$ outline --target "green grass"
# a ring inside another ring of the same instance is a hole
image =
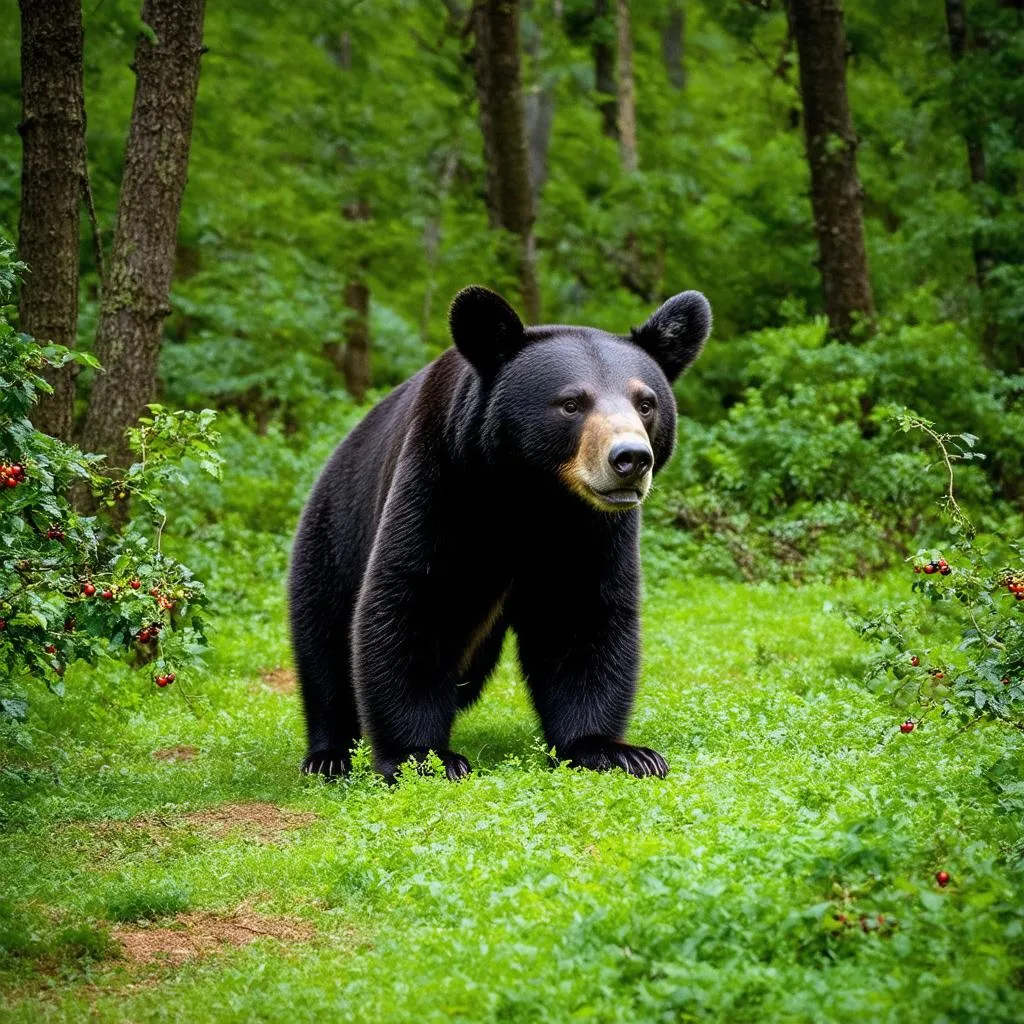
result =
[[[509,651],[484,700],[457,724],[454,744],[477,768],[463,784],[416,776],[389,790],[370,775],[363,755],[352,780],[335,786],[300,779],[301,729],[298,701],[260,682],[260,669],[288,663],[276,570],[219,625],[209,672],[165,693],[125,671],[69,672],[67,699],[36,699],[37,747],[0,764],[0,1020],[145,1021],[730,1021],[1010,1021],[1024,1018],[1024,883],[1020,800],[999,779],[1020,778],[1024,736],[981,725],[962,733],[933,716],[909,736],[896,728],[907,711],[862,686],[864,650],[829,602],[892,598],[898,583],[884,580],[788,588],[652,578],[648,584],[643,685],[630,737],[664,751],[673,769],[663,782],[549,769]],[[243,903],[259,912],[300,917],[317,929],[312,941],[235,948],[176,968],[130,965],[110,954],[113,922],[193,910],[230,910]],[[265,844],[237,831],[216,835],[181,821],[183,813],[253,799],[317,814],[312,823]],[[192,762],[159,762],[152,751],[179,743],[200,749]],[[944,891],[933,880],[941,867],[954,879]]]

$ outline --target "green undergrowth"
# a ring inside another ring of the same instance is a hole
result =
[[[957,727],[931,716],[910,735],[898,731],[905,711],[863,685],[868,651],[835,610],[845,603],[891,600],[907,585],[895,577],[806,587],[754,586],[652,575],[648,579],[643,686],[630,738],[662,749],[673,769],[664,782],[550,769],[509,650],[483,701],[458,722],[454,743],[477,769],[463,784],[415,776],[388,790],[368,770],[364,753],[351,780],[334,786],[297,776],[303,741],[297,700],[261,679],[265,670],[289,664],[277,576],[250,585],[237,615],[218,621],[209,672],[178,690],[154,691],[126,672],[83,669],[68,689],[85,688],[90,700],[40,698],[33,745],[0,764],[0,1020],[352,1020],[356,1021],[1019,1020],[1024,1012],[1024,917],[1020,788],[1024,735],[998,726]],[[312,940],[233,948],[176,967],[133,964],[117,957],[116,922],[157,920],[188,910],[232,911],[243,904],[257,913],[302,918],[316,929]],[[207,831],[182,819],[190,811],[261,800],[317,817],[264,842],[243,829]],[[152,753],[178,744],[197,748],[192,760],[163,761]],[[953,876],[945,889],[934,881],[939,869]]]

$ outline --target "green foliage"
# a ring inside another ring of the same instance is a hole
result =
[[[197,661],[205,640],[201,615],[205,589],[186,566],[161,551],[161,533],[166,517],[163,492],[188,480],[185,457],[210,474],[220,473],[210,411],[170,413],[156,405],[130,434],[130,445],[138,460],[123,472],[106,471],[102,459],[34,430],[27,417],[38,396],[51,390],[42,371],[64,365],[73,358],[92,364],[91,358],[54,347],[42,347],[9,326],[7,307],[0,307],[0,667],[0,726],[26,719],[30,679],[38,680],[56,694],[64,694],[64,672],[73,662],[117,658],[162,676]],[[9,247],[0,248],[0,281],[8,289],[20,267],[12,261]],[[124,529],[118,529],[104,512],[129,502],[138,513]],[[83,514],[81,507],[90,494],[101,510],[99,515]]]

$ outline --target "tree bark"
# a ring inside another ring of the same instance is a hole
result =
[[[19,312],[20,329],[41,342],[74,347],[78,313],[80,211],[85,175],[85,115],[83,91],[83,32],[80,0],[21,0],[21,53],[23,118],[19,127],[23,148],[18,256],[30,267],[21,289]],[[36,429],[68,441],[72,436],[76,366],[70,364],[45,374],[54,391],[40,401],[31,415]]]
[[[632,39],[629,0],[617,0],[617,55],[618,63],[617,114],[620,160],[624,171],[631,174],[638,169],[638,160],[635,95],[632,54]]]
[[[961,116],[963,138],[965,143],[970,181],[976,185],[986,182],[986,161],[982,127],[977,118]],[[945,0],[945,11],[951,55],[955,65],[959,65],[968,49],[968,30],[964,0]],[[980,289],[984,290],[992,264],[992,256],[976,232],[972,238],[972,251],[977,283]]]
[[[542,48],[543,41],[540,27],[534,17],[525,34],[524,50],[529,57],[532,68],[533,83],[525,95],[525,117],[532,199],[535,211],[539,203],[541,191],[548,176],[548,157],[555,105],[554,87],[550,81],[545,81],[542,65]]]
[[[487,169],[487,205],[491,226],[505,230],[516,237],[514,259],[517,264],[524,313],[529,322],[538,322],[540,303],[535,264],[536,258],[533,232],[534,214],[528,160],[520,73],[518,0],[477,0],[473,13],[475,44],[474,64]]]
[[[595,74],[595,88],[598,95],[598,108],[601,115],[602,131],[607,138],[618,139],[615,63],[615,54],[612,41],[613,33],[608,13],[608,0],[594,0],[594,20],[592,48]]]
[[[179,217],[186,180],[202,47],[204,0],[144,0],[141,17],[146,29],[137,42],[134,65],[136,86],[107,283],[103,296],[95,350],[103,368],[92,389],[81,441],[86,449],[107,453],[112,465],[125,465],[129,455],[124,434],[154,397],[163,321],[170,312],[169,298]]]
[[[685,11],[681,0],[671,0],[661,37],[663,61],[670,84],[675,88],[681,90],[686,86],[685,51]]]
[[[359,405],[363,403],[371,383],[371,340],[369,320],[370,290],[365,278],[366,265],[364,260],[359,260],[344,288],[343,299],[347,314],[343,329],[343,345],[335,357],[335,362],[342,374],[347,390]],[[370,219],[369,205],[364,199],[344,206],[343,215],[346,220],[364,222]]]
[[[426,282],[420,318],[420,340],[424,345],[429,341],[430,322],[437,285],[437,269],[444,209],[452,188],[459,160],[458,140],[456,139],[445,157],[438,185],[436,212],[429,218],[424,228],[423,241],[426,266]]]
[[[812,207],[818,241],[825,306],[832,334],[842,340],[851,340],[857,320],[873,320],[874,310],[864,235],[861,188],[856,169],[856,141],[846,91],[846,43],[841,0],[789,0],[798,53],[807,155],[810,170]]]

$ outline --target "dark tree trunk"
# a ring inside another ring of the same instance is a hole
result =
[[[811,182],[811,200],[818,241],[825,306],[832,335],[850,341],[857,319],[870,321],[875,316],[864,236],[861,187],[856,170],[856,140],[846,92],[846,43],[841,0],[790,0],[792,23],[797,44],[807,152]]]
[[[595,88],[598,95],[598,106],[602,121],[602,131],[605,136],[614,139],[618,139],[617,108],[617,88],[615,70],[615,51],[614,47],[615,31],[609,15],[608,0],[594,0],[594,20],[592,48],[595,74]]]
[[[335,362],[342,374],[347,391],[360,404],[364,401],[371,382],[371,341],[369,320],[370,290],[365,278],[366,265],[364,260],[359,260],[344,288],[343,300],[346,311],[346,318],[343,328],[343,345],[338,347],[334,354]],[[343,215],[348,222],[367,222],[370,218],[369,205],[364,199],[344,206]]]
[[[965,143],[970,181],[976,185],[986,182],[986,162],[982,126],[977,117],[961,114],[962,132]],[[945,10],[951,55],[955,64],[959,65],[968,48],[968,30],[964,0],[945,0]],[[992,266],[992,256],[976,232],[972,239],[972,249],[977,282],[980,289],[984,289]],[[990,341],[990,330],[986,327],[986,339]]]
[[[83,93],[83,32],[80,0],[21,0],[21,52],[23,117],[19,128],[23,143],[19,237],[19,257],[30,267],[21,289],[19,313],[21,330],[42,342],[74,347],[78,312],[80,210],[85,172],[85,115]],[[75,387],[75,364],[45,374],[55,390],[33,410],[33,424],[40,430],[69,441],[72,433]]]
[[[516,235],[516,258],[524,313],[529,322],[538,322],[540,302],[536,274],[533,230],[534,214],[527,151],[519,56],[519,5],[517,0],[477,0],[473,13],[475,44],[474,64],[487,168],[487,204],[491,225]]]
[[[629,0],[617,0],[617,11],[616,15],[618,76],[617,89],[617,116],[620,156],[620,160],[624,171],[631,173],[638,169],[638,155],[634,80],[632,54],[632,38]]]
[[[535,18],[531,20],[525,33],[524,49],[530,59],[534,82],[525,95],[525,114],[529,167],[533,204],[536,211],[539,202],[541,191],[548,175],[548,157],[555,105],[554,87],[550,81],[545,81],[541,62],[543,43],[540,27]]]
[[[455,144],[445,157],[438,185],[436,212],[429,218],[424,229],[423,241],[426,266],[426,282],[420,318],[420,340],[425,345],[429,339],[430,324],[437,285],[437,267],[441,238],[442,216],[454,181],[459,159],[459,152],[456,139]]]
[[[86,449],[107,453],[113,465],[124,464],[129,455],[124,434],[154,397],[164,317],[168,315],[178,222],[186,180],[202,46],[204,0],[143,0],[142,21],[153,34],[140,35],[135,52],[136,85],[107,284],[104,292],[96,340],[96,355],[104,367],[93,386],[81,441]]]
[[[686,85],[685,54],[685,11],[681,0],[674,0],[670,4],[661,35],[663,61],[669,82],[675,89],[684,89]]]

